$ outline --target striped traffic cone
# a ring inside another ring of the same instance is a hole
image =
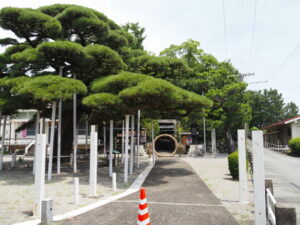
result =
[[[137,225],[150,225],[150,218],[149,214],[147,201],[145,189],[143,188],[141,188],[140,193],[140,198],[139,209],[138,214]]]

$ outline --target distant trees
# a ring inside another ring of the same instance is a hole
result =
[[[266,89],[261,91],[249,91],[249,102],[252,109],[252,119],[250,123],[250,127],[256,126],[260,128],[285,119],[298,115],[298,111],[299,111],[298,107],[295,103],[291,102],[289,103],[285,103],[281,93],[280,93],[275,89],[270,89],[268,90]]]
[[[243,127],[245,123],[250,121],[250,116],[251,109],[248,103],[246,92],[247,85],[237,77],[238,71],[232,66],[230,62],[220,62],[213,56],[204,52],[200,47],[200,42],[193,40],[188,40],[180,45],[172,45],[161,52],[160,55],[166,57],[172,57],[178,60],[182,60],[184,64],[177,64],[175,71],[184,71],[184,76],[177,77],[173,77],[176,85],[199,94],[203,94],[211,100],[214,101],[212,107],[204,111],[195,112],[186,119],[182,119],[182,123],[189,126],[192,124],[202,128],[202,119],[205,115],[207,119],[207,124],[209,128],[219,128],[224,139],[225,140],[228,152],[232,152],[233,140],[233,135],[235,135],[237,128]],[[173,79],[170,76],[170,81]]]

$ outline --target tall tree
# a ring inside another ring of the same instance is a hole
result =
[[[140,27],[140,26],[138,22],[136,23],[127,23],[121,27],[125,30],[125,31],[133,35],[136,39],[134,46],[135,48],[143,50],[144,49],[143,44],[144,39],[145,41],[146,36],[144,35],[145,29],[146,28]]]
[[[250,121],[250,114],[251,110],[247,100],[246,89],[247,85],[241,81],[238,77],[232,75],[238,74],[238,71],[232,66],[230,62],[220,62],[213,56],[204,52],[200,47],[200,42],[192,40],[188,40],[180,45],[172,45],[164,50],[159,54],[162,56],[166,56],[180,59],[186,62],[186,63],[190,69],[189,75],[180,77],[180,83],[177,79],[177,84],[181,87],[199,94],[203,94],[214,102],[211,109],[208,109],[203,112],[194,113],[188,118],[182,120],[183,127],[187,127],[193,124],[201,128],[201,125],[203,116],[206,115],[208,125],[212,128],[220,128],[217,130],[222,130],[222,135],[226,142],[228,152],[232,151],[233,141],[232,137],[235,133],[235,130],[244,126],[244,123]]]
[[[280,93],[275,89],[263,90],[255,91],[249,91],[250,104],[252,109],[252,118],[250,126],[255,126],[261,128],[265,126],[269,125],[296,115],[298,114],[298,107],[292,102],[285,104],[284,100],[281,93]]]
[[[284,115],[285,119],[288,118],[295,116],[299,114],[299,109],[297,105],[293,102],[290,102],[286,104],[284,108]]]

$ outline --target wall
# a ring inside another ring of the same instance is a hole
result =
[[[300,121],[298,121],[293,123],[292,124],[291,126],[292,130],[292,138],[300,137]]]

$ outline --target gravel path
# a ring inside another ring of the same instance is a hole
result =
[[[98,197],[89,197],[89,186],[88,184],[89,176],[88,172],[89,168],[89,160],[78,160],[78,167],[79,169],[78,173],[74,174],[68,164],[63,165],[62,172],[60,175],[54,174],[51,182],[46,181],[45,190],[45,197],[53,198],[54,208],[54,215],[56,215],[70,211],[108,197],[117,194],[126,190],[129,186],[148,164],[150,160],[145,156],[141,161],[140,169],[136,170],[133,175],[129,176],[129,182],[126,186],[123,182],[123,165],[121,164],[113,170],[117,173],[117,192],[113,192],[111,179],[108,175],[108,167],[101,162],[98,168]],[[31,163],[32,159],[28,158],[23,161],[18,163],[16,168],[12,169],[7,166],[5,170],[0,172],[0,191],[1,195],[0,202],[0,224],[10,224],[27,220],[35,219],[32,215],[32,211],[34,200],[34,176],[31,175],[32,170]],[[79,205],[75,205],[73,202],[73,177],[79,177],[80,183],[80,196]]]
[[[249,204],[243,204],[239,203],[239,182],[232,179],[229,173],[228,166],[227,158],[228,154],[220,154],[216,156],[208,156],[204,157],[190,158],[185,157],[181,158],[190,165],[198,175],[206,184],[227,209],[237,220],[241,225],[250,225],[254,224],[254,217],[253,192],[253,188],[251,179],[248,180],[249,188]]]

